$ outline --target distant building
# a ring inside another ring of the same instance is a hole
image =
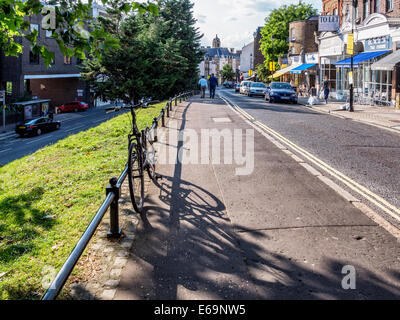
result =
[[[30,24],[31,30],[36,29],[38,32],[38,42],[46,45],[49,49],[55,53],[55,61],[47,68],[43,60],[36,54],[29,50],[31,44],[24,38],[17,38],[16,41],[20,42],[23,46],[23,53],[17,57],[6,56],[0,50],[0,90],[6,90],[7,94],[7,103],[23,98],[36,97],[39,99],[51,99],[50,108],[70,101],[79,100],[86,102],[90,102],[90,91],[86,84],[81,79],[80,71],[78,67],[83,61],[74,57],[67,57],[62,54],[55,39],[51,38],[51,32],[41,28],[41,22],[42,16],[35,16],[25,17]],[[105,14],[104,9],[94,2],[91,15],[95,18]]]
[[[254,50],[255,46],[254,41],[242,47],[242,52],[240,60],[240,71],[243,75],[245,79],[250,77],[249,76],[249,70],[254,70]]]
[[[229,49],[227,48],[221,47],[221,41],[217,36],[213,40],[212,47],[201,47],[204,52],[204,57],[203,61],[199,65],[200,72],[200,76],[205,76],[207,79],[213,72],[218,79],[220,84],[222,82],[222,78],[220,72],[225,65],[229,64],[235,72],[239,75],[240,57],[241,56],[240,51],[235,51],[234,47]]]
[[[256,68],[258,65],[266,63],[265,62],[265,58],[261,50],[261,44],[260,42],[262,37],[261,33],[262,27],[258,27],[256,31],[253,35],[254,37],[254,42],[253,40],[254,46],[254,54],[253,52],[254,60],[254,67]]]

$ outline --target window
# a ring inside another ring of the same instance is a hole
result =
[[[294,41],[295,39],[295,30],[293,27],[291,30],[291,41]]]
[[[32,49],[31,49],[29,53],[29,63],[32,64],[39,64],[39,55],[38,53],[34,53],[33,54]]]
[[[356,21],[359,17],[359,14],[358,1],[356,1],[354,2],[355,12],[354,17]]]
[[[365,20],[369,14],[369,0],[364,0],[363,5],[363,20]]]
[[[33,32],[34,30],[38,31],[39,34],[39,25],[37,24],[30,24],[30,31]]]
[[[12,94],[12,82],[6,82],[6,93],[8,94]]]
[[[333,15],[338,15],[338,10],[336,7],[333,12]]]
[[[64,64],[66,64],[70,65],[72,60],[71,61],[71,57],[65,56],[64,57]]]
[[[53,33],[53,31],[51,30],[46,30],[46,38],[51,38]]]
[[[393,9],[393,0],[386,0],[386,11],[392,11]]]
[[[375,0],[375,13],[380,13],[380,0]]]

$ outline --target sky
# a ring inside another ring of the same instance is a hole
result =
[[[204,35],[202,42],[202,46],[210,46],[217,33],[221,41],[221,46],[240,50],[245,45],[253,41],[253,34],[259,26],[265,26],[265,19],[272,10],[278,8],[284,4],[291,4],[298,3],[298,0],[192,0],[194,4],[194,15],[197,20],[197,26]],[[320,12],[322,8],[322,0],[303,0],[304,3],[309,3]]]

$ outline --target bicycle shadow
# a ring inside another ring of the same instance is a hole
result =
[[[122,299],[180,300],[209,299],[218,300],[223,299],[242,300],[272,299],[399,299],[400,293],[396,283],[382,277],[365,267],[358,267],[357,290],[343,290],[341,286],[342,277],[341,268],[349,263],[339,258],[327,258],[323,260],[324,272],[319,272],[309,268],[285,255],[265,248],[260,243],[272,240],[270,232],[252,231],[251,237],[244,236],[234,231],[221,195],[209,186],[203,187],[182,178],[183,165],[177,161],[170,176],[166,175],[162,181],[151,188],[152,193],[147,196],[144,209],[144,221],[138,229],[136,240],[131,252],[130,262],[122,279],[116,298]],[[186,118],[186,108],[182,119]],[[398,273],[394,273],[392,277],[398,277]],[[240,230],[245,226],[236,226]],[[178,148],[183,147],[180,142]]]

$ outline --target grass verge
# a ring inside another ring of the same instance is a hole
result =
[[[123,114],[90,130],[74,135],[0,168],[0,300],[13,299],[39,299],[45,291],[43,287],[47,275],[58,271],[88,225],[105,197],[104,189],[110,177],[119,176],[127,160],[127,135],[131,128],[130,116]],[[161,103],[147,109],[137,111],[137,122],[140,130],[150,125],[154,117],[158,116],[165,104]]]

